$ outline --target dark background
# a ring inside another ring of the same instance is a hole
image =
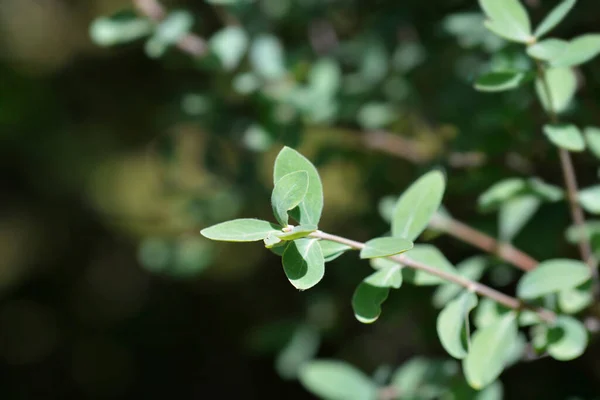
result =
[[[398,366],[415,355],[446,357],[435,333],[436,310],[430,305],[431,289],[406,286],[389,296],[381,319],[371,326],[356,322],[349,302],[355,287],[371,268],[350,253],[329,264],[324,282],[304,293],[287,283],[278,258],[258,244],[216,244],[205,241],[198,233],[202,227],[238,216],[269,218],[272,162],[283,143],[296,147],[318,166],[326,189],[322,230],[364,241],[387,230],[377,205],[385,195],[397,195],[416,177],[433,167],[444,167],[450,181],[444,204],[453,215],[493,235],[496,231],[496,215],[476,212],[476,197],[500,178],[535,175],[551,183],[563,185],[556,154],[540,134],[545,118],[529,85],[507,94],[489,95],[472,90],[472,80],[490,65],[522,65],[522,51],[518,45],[480,44],[482,34],[458,23],[475,42],[472,46],[448,30],[447,16],[479,10],[475,1],[446,0],[416,1],[293,1],[288,12],[273,18],[262,1],[243,9],[214,8],[199,1],[164,2],[168,8],[186,8],[196,16],[195,32],[209,38],[232,14],[253,34],[273,32],[285,45],[287,70],[300,82],[314,61],[329,55],[340,63],[345,74],[353,74],[370,46],[379,45],[390,55],[399,44],[410,43],[421,49],[407,66],[389,70],[384,80],[356,93],[340,90],[336,97],[340,109],[332,120],[317,123],[298,116],[282,122],[275,118],[278,102],[263,94],[241,96],[230,89],[235,72],[223,72],[209,60],[197,62],[173,49],[158,61],[146,57],[142,41],[106,49],[91,43],[87,30],[92,19],[129,7],[125,0],[0,0],[0,22],[0,397],[4,399],[129,398],[279,398],[304,399],[312,397],[295,381],[280,378],[274,360],[297,326],[306,323],[320,331],[319,357],[343,358],[370,374],[380,365]],[[586,399],[600,392],[598,347],[593,344],[585,356],[568,364],[545,359],[512,367],[502,376],[506,398],[564,399],[576,395]],[[570,219],[564,203],[543,206],[515,243],[538,259],[577,256],[576,249],[563,240]],[[364,143],[365,130],[355,118],[362,105],[371,101],[389,103],[395,115],[385,126],[411,154],[422,154],[415,163]],[[600,125],[600,61],[595,60],[579,70],[580,89],[574,109],[566,117],[583,125]],[[597,1],[582,0],[554,35],[566,38],[598,29],[600,17]],[[324,21],[336,30],[340,44],[320,53],[309,43],[310,26]],[[476,249],[443,235],[432,239],[454,263],[478,253]],[[574,157],[582,188],[597,181],[597,163],[588,153]],[[247,147],[243,134],[252,123],[261,123],[273,144],[259,151]],[[532,19],[538,22],[555,1],[528,1]],[[406,94],[395,99],[386,94],[385,79],[400,78]],[[482,163],[458,163],[450,156],[473,152]],[[209,106],[190,107],[201,97]],[[513,294],[511,282],[500,289]],[[250,70],[245,60],[237,70]],[[513,271],[498,264],[499,271]]]

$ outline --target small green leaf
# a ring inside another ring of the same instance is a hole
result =
[[[473,292],[465,291],[461,296],[447,304],[447,305],[439,314],[437,320],[437,333],[443,347],[451,356],[460,359],[466,357],[467,353],[467,349],[464,344],[465,328],[468,324],[468,317],[469,313],[477,304],[477,297]],[[467,337],[470,332],[466,332]]]
[[[383,287],[393,288],[397,289],[401,287],[402,283],[402,276],[401,272],[402,266],[398,264],[396,264],[378,270],[366,278],[365,277],[364,282],[376,287]]]
[[[298,152],[288,147],[284,147],[280,152],[275,160],[274,173],[274,182],[275,184],[286,175],[293,172],[304,171],[308,172],[308,189],[303,201],[289,214],[302,225],[318,225],[323,207],[323,190],[320,178],[316,169],[312,163]]]
[[[540,60],[546,61],[550,61],[554,59],[563,53],[566,49],[568,45],[567,41],[559,39],[547,39],[537,43],[527,48],[527,54],[531,57]]]
[[[504,399],[504,389],[500,381],[496,381],[484,389],[477,393],[473,400],[500,400]]]
[[[510,310],[500,305],[494,301],[488,298],[483,298],[480,302],[474,313],[473,319],[474,323],[477,328],[482,329],[493,324],[505,315]]]
[[[284,50],[282,44],[276,36],[263,34],[255,38],[250,48],[249,56],[249,60],[255,72],[260,76],[267,80],[277,80],[282,78],[286,73],[284,57]]]
[[[505,369],[515,364],[522,360],[523,356],[527,343],[527,339],[523,333],[519,333],[516,338],[511,347],[506,350],[505,365]]]
[[[600,54],[600,34],[587,34],[578,37],[570,41],[565,50],[557,57],[551,60],[551,65],[554,67],[571,67],[586,63]]]
[[[559,125],[544,125],[544,133],[551,142],[558,147],[574,152],[579,152],[585,150],[585,142],[582,133],[575,125],[567,124],[563,124]]]
[[[228,26],[214,34],[211,38],[209,43],[212,50],[217,56],[225,70],[230,71],[237,67],[243,57],[249,42],[247,34],[244,29],[238,26]]]
[[[352,299],[352,305],[355,316],[358,321],[362,323],[373,323],[378,319],[381,313],[381,306],[388,296],[390,288],[375,286],[364,281],[359,284],[354,293]]]
[[[282,244],[282,240],[278,237],[277,236],[277,232],[272,232],[263,240],[266,248],[270,249],[278,245]]]
[[[345,362],[333,360],[314,360],[306,363],[300,369],[298,377],[302,385],[314,395],[322,399],[335,400],[372,400],[376,399],[378,389],[375,383],[363,373]]]
[[[314,225],[300,225],[294,227],[289,231],[274,233],[278,238],[285,241],[291,241],[308,236],[312,233],[316,231],[318,227]]]
[[[321,247],[325,262],[332,261],[340,256],[345,252],[352,249],[351,247],[335,242],[324,240],[320,240],[319,243],[320,247]]]
[[[279,375],[284,379],[297,379],[300,368],[307,362],[311,361],[316,355],[318,351],[320,343],[320,336],[318,331],[315,327],[308,325],[302,325],[294,332],[292,337],[283,349],[277,355],[275,362],[275,368]]]
[[[517,339],[517,326],[515,313],[511,312],[492,324],[484,328],[477,330],[472,337],[471,346],[467,356],[463,360],[463,369],[468,383],[475,389],[481,389],[495,381],[501,373],[505,367],[506,357],[506,350],[512,346]]]
[[[586,137],[587,146],[594,156],[600,159],[600,127],[594,127],[590,126],[585,128],[584,131],[585,139]]]
[[[391,385],[400,393],[402,393],[402,398],[411,399],[428,399],[430,400],[444,398],[444,394],[448,392],[451,380],[456,377],[459,370],[458,363],[454,360],[443,359],[445,360],[428,359],[423,357],[415,357],[406,362],[395,371],[391,380]]]
[[[589,281],[575,288],[559,292],[557,297],[559,306],[562,312],[569,314],[574,314],[580,312],[591,304],[593,300],[593,296],[591,290],[591,281]]]
[[[493,72],[482,75],[476,81],[474,86],[476,90],[487,92],[496,92],[510,90],[519,87],[526,79],[526,73],[514,71],[512,72]]]
[[[365,247],[360,251],[360,258],[364,259],[390,256],[408,251],[413,248],[414,244],[410,240],[394,237],[386,237],[382,238],[378,238],[370,240],[365,243]]]
[[[600,185],[595,185],[590,187],[580,190],[578,194],[579,202],[584,209],[588,212],[594,214],[600,214]]]
[[[555,325],[548,332],[548,336],[553,339],[548,341],[547,350],[548,354],[556,360],[565,361],[571,360],[577,358],[583,354],[588,343],[588,334],[583,324],[572,317],[562,315],[557,317]]]
[[[519,281],[517,287],[517,293],[520,298],[527,299],[532,299],[556,292],[567,290],[574,288],[588,280],[591,275],[589,267],[580,261],[565,259],[554,259],[542,262],[533,270],[526,273]]]
[[[532,39],[530,21],[526,10],[519,0],[479,0],[480,5],[486,15],[492,21],[487,21],[486,27],[495,33],[509,40],[526,43]]]
[[[391,224],[392,236],[413,240],[419,236],[427,226],[429,221],[439,208],[441,203],[445,188],[445,178],[441,171],[436,170],[428,173],[422,176],[409,187],[401,196],[396,204]]]
[[[545,110],[560,113],[566,110],[570,104],[577,89],[577,79],[573,70],[569,68],[554,68],[546,70],[545,77],[549,85],[550,97],[546,92],[546,86],[543,79],[537,78],[535,85],[537,94]],[[547,99],[550,98],[551,102]]]
[[[507,201],[501,205],[498,217],[499,219],[499,239],[505,242],[510,242],[515,237],[531,218],[539,208],[542,202],[534,195],[521,195]]]
[[[482,193],[478,199],[478,208],[483,211],[488,211],[496,208],[506,201],[514,197],[518,194],[526,189],[526,180],[519,178],[509,178],[498,182],[490,187],[483,193]]]
[[[399,265],[403,266],[402,265],[398,263],[387,258],[375,258],[369,260],[370,264],[372,268],[378,270]]]
[[[446,258],[435,246],[427,244],[420,244],[415,246],[410,252],[408,258],[431,266],[448,273],[458,275],[458,273],[454,267]],[[430,274],[424,271],[409,269],[406,274],[411,274],[411,281],[416,285],[435,285],[445,283],[447,282],[443,279]]]
[[[284,252],[282,258],[282,262],[286,276],[293,286],[301,290],[305,290],[310,288],[317,284],[324,276],[324,259],[317,239],[297,239],[288,246]]]
[[[287,212],[299,205],[307,194],[309,182],[308,173],[305,171],[298,171],[287,174],[276,182],[272,193],[271,202],[274,214],[278,222],[285,227],[288,225],[288,216]]]
[[[600,237],[600,220],[587,220],[583,226],[573,225],[568,228],[566,232],[566,238],[569,243],[576,244],[585,238],[585,239],[590,240],[594,239],[596,236]]]
[[[458,264],[456,268],[460,276],[467,278],[472,281],[478,281],[482,276],[487,264],[487,258],[483,256],[475,256],[467,259]],[[433,303],[436,308],[440,308],[444,306],[458,295],[465,288],[453,283],[446,283],[439,286],[434,293],[433,298]]]
[[[577,0],[565,0],[557,5],[544,19],[537,28],[534,33],[535,36],[539,38],[547,33],[557,26],[566,16],[574,6]]]
[[[209,239],[218,241],[241,242],[247,242],[264,240],[273,232],[280,231],[281,227],[266,221],[255,219],[237,219],[218,224],[204,229],[200,233],[205,237]]]

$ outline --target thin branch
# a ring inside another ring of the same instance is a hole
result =
[[[530,271],[536,268],[539,262],[527,254],[508,243],[501,243],[492,237],[465,224],[448,216],[443,216],[437,213],[431,220],[429,224],[432,228],[439,230],[464,242],[472,245],[494,255],[503,260],[524,271]]]
[[[208,48],[206,41],[201,37],[192,33],[188,33],[180,38],[175,45],[182,51],[194,57],[201,57],[207,54]],[[163,21],[167,16],[167,11],[158,0],[132,0],[133,4],[140,14],[148,18],[157,24]]]
[[[516,298],[504,294],[488,286],[461,276],[451,273],[412,259],[403,254],[389,257],[387,258],[410,268],[423,271],[452,283],[459,285],[482,296],[487,297],[509,308],[519,311],[525,309],[533,311],[542,319],[549,322],[553,322],[556,317],[555,313],[549,310],[535,306],[530,305]],[[331,241],[346,245],[359,251],[365,247],[364,243],[319,231],[315,231],[309,237]]]
[[[577,180],[570,154],[567,150],[560,148],[558,150],[569,203],[571,215],[574,223],[582,232],[584,231],[585,219],[583,211],[578,201],[578,187]],[[544,66],[541,61],[537,61],[537,68],[538,76],[542,83],[546,97],[550,119],[553,124],[559,124],[558,112],[554,109],[552,95]],[[596,287],[599,278],[596,263],[592,254],[591,247],[589,239],[586,235],[582,235],[578,245],[582,260],[588,264],[591,270],[592,275]]]

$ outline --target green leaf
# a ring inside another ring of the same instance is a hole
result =
[[[277,236],[277,232],[270,232],[267,237],[263,240],[266,248],[270,249],[274,247],[279,245],[283,245],[283,243],[281,239]]]
[[[430,220],[440,206],[445,188],[445,178],[441,171],[436,170],[428,173],[422,176],[409,187],[401,196],[396,204],[393,217],[391,224],[392,236],[413,240],[419,236],[427,226]]]
[[[317,230],[317,226],[313,225],[301,225],[293,227],[290,231],[287,231],[274,233],[278,238],[285,241],[291,241],[308,236]]]
[[[399,264],[402,268],[402,265],[398,263],[387,258],[375,258],[369,260],[370,264],[372,268],[377,270],[395,266]]]
[[[276,36],[263,34],[255,38],[250,48],[249,56],[249,60],[254,70],[258,75],[267,80],[277,80],[283,78],[286,72],[284,57],[284,50],[282,44]]]
[[[302,225],[318,225],[323,207],[323,191],[321,181],[317,171],[312,163],[298,152],[288,147],[284,147],[280,152],[275,160],[274,173],[274,183],[276,184],[284,176],[290,173],[300,171],[307,171],[309,180],[307,193],[304,198],[297,208],[293,210],[290,215]]]
[[[383,238],[378,238],[367,241],[364,248],[360,251],[360,258],[364,259],[390,256],[402,253],[412,249],[414,245],[412,241],[395,237],[385,237]]]
[[[557,57],[551,60],[551,65],[554,67],[571,67],[586,63],[600,54],[600,34],[587,34],[578,37],[570,41],[565,50]]]
[[[505,369],[517,363],[522,360],[525,349],[527,345],[527,339],[523,333],[519,333],[516,338],[511,347],[506,350],[505,365]]]
[[[591,304],[593,300],[593,297],[591,289],[591,281],[589,281],[575,288],[559,292],[557,297],[559,308],[560,306],[561,311],[567,314],[574,314],[580,312]]]
[[[216,54],[225,70],[230,71],[236,68],[242,59],[247,49],[249,41],[248,36],[244,29],[238,26],[228,26],[214,34],[211,38],[209,44],[213,52]]]
[[[395,371],[392,377],[390,384],[400,393],[402,393],[402,398],[414,400],[428,399],[430,400],[444,398],[444,394],[448,392],[451,380],[456,377],[459,369],[457,362],[454,360],[443,360],[429,359],[422,357],[415,357],[406,362]]]
[[[152,58],[157,58],[163,55],[168,47],[176,42],[191,30],[194,20],[192,14],[187,11],[173,11],[157,26],[152,37],[146,42],[145,49],[148,56]]]
[[[487,92],[496,92],[510,90],[519,87],[526,79],[526,74],[522,72],[513,71],[511,72],[493,72],[482,75],[476,81],[474,86],[476,90]]]
[[[90,25],[89,34],[93,42],[99,46],[111,46],[119,44],[127,43],[148,35],[153,31],[153,25],[147,18],[139,18],[133,16],[125,20],[121,20],[105,17],[101,17],[94,20]]]
[[[503,306],[488,298],[483,298],[480,302],[474,313],[473,319],[474,323],[477,328],[482,329],[493,324],[504,316],[508,312],[511,310]]]
[[[495,381],[501,373],[505,367],[506,355],[506,350],[512,346],[517,339],[517,326],[515,313],[511,312],[492,324],[484,328],[477,330],[472,337],[471,346],[467,356],[463,361],[463,369],[468,383],[475,389],[481,389]]]
[[[385,267],[378,270],[366,278],[365,277],[364,282],[376,287],[386,288],[393,288],[397,289],[401,287],[402,283],[402,276],[401,272],[402,266],[397,264],[391,266]]]
[[[395,107],[391,104],[379,102],[373,102],[365,104],[361,107],[356,116],[358,124],[365,130],[374,130],[383,128],[397,119],[398,113]]]
[[[484,389],[477,393],[473,400],[500,400],[504,399],[504,389],[500,381],[496,381]]]
[[[205,237],[209,239],[218,241],[241,242],[247,242],[263,240],[268,237],[270,233],[280,231],[281,227],[266,221],[255,219],[237,219],[218,224],[204,229],[200,233]]]
[[[294,332],[292,337],[283,349],[277,355],[275,362],[275,368],[279,375],[284,379],[297,379],[301,367],[307,362],[311,361],[316,355],[318,351],[320,343],[320,336],[318,331],[315,327],[308,325],[302,325]]]
[[[548,354],[556,360],[565,361],[571,360],[577,358],[583,354],[588,343],[588,334],[583,324],[572,317],[562,315],[557,317],[555,325],[548,332],[548,336],[552,338],[548,343],[547,348]]]
[[[577,152],[583,151],[585,148],[585,142],[582,133],[575,125],[567,124],[562,124],[560,125],[545,125],[543,129],[546,136],[556,146],[570,151]]]
[[[324,259],[317,239],[297,239],[288,246],[284,252],[282,258],[282,262],[286,276],[293,286],[301,290],[305,290],[310,288],[317,284],[324,276]]]
[[[519,0],[479,0],[480,5],[486,15],[492,21],[487,21],[486,27],[495,33],[509,40],[526,43],[532,39],[530,21],[526,10]]]
[[[594,214],[600,214],[600,185],[595,185],[590,187],[580,190],[578,194],[579,202],[584,209],[588,212]]]
[[[566,16],[574,6],[577,0],[564,0],[551,11],[544,19],[537,28],[534,33],[535,36],[539,38],[547,33],[557,26]]]
[[[453,357],[459,359],[466,357],[467,353],[467,349],[464,343],[465,333],[465,329],[468,325],[468,317],[469,313],[477,304],[477,297],[473,292],[465,291],[461,296],[447,304],[447,305],[439,314],[437,320],[437,333],[441,343],[445,350]],[[465,335],[469,336],[468,330]]]
[[[550,61],[554,59],[563,53],[566,49],[568,45],[567,41],[559,39],[546,39],[535,44],[527,48],[527,53],[530,57],[541,60],[546,61]]]
[[[276,182],[272,193],[271,202],[274,214],[278,222],[285,228],[288,224],[288,216],[287,212],[300,204],[306,195],[308,190],[309,180],[308,173],[302,170],[287,174]]]
[[[589,220],[581,227],[577,225],[573,225],[568,228],[566,232],[566,238],[569,243],[576,244],[580,242],[584,238],[588,240],[592,240],[596,236],[600,237],[600,220]]]
[[[593,127],[591,126],[584,129],[584,133],[587,144],[587,146],[593,155],[600,159],[600,127]]]
[[[498,182],[482,193],[478,199],[478,207],[483,211],[491,210],[497,207],[506,201],[514,197],[526,189],[526,180],[519,178],[509,178]]]
[[[420,244],[413,247],[408,258],[431,266],[448,273],[458,275],[458,273],[454,267],[435,246],[427,244]],[[445,283],[447,282],[443,279],[430,274],[424,271],[409,269],[406,274],[411,274],[411,281],[417,285],[435,285]]]
[[[459,275],[467,278],[472,281],[478,281],[482,276],[487,264],[487,258],[483,256],[474,256],[463,261],[456,266]],[[446,283],[439,286],[434,293],[433,298],[433,305],[437,308],[441,308],[463,291],[463,287],[453,283]]]
[[[389,292],[389,287],[383,287],[375,286],[364,281],[359,284],[354,293],[352,299],[352,306],[356,319],[362,323],[373,323],[378,319],[381,313],[381,306],[388,296]]]
[[[585,264],[579,261],[564,259],[554,259],[542,262],[533,270],[526,273],[519,281],[517,287],[517,293],[520,298],[525,299],[532,299],[552,293],[574,288],[588,280],[591,275],[589,267]]]
[[[350,246],[345,245],[335,242],[324,240],[320,240],[319,243],[320,247],[321,247],[325,262],[332,261],[340,256],[345,252],[352,249]]]
[[[498,217],[499,219],[499,239],[505,242],[510,242],[515,237],[531,218],[540,207],[541,202],[535,195],[521,195],[507,201],[501,205]]]
[[[298,377],[302,385],[314,395],[320,398],[330,400],[372,400],[376,399],[378,389],[374,382],[363,373],[352,366],[344,362],[335,360],[314,360],[308,362],[300,369]]]
[[[565,111],[570,104],[577,89],[577,79],[573,70],[569,68],[554,68],[546,70],[545,78],[548,82],[551,102],[548,99],[548,95],[546,92],[546,87],[542,79],[537,78],[535,85],[538,96],[545,110],[550,111],[552,110],[558,113]]]

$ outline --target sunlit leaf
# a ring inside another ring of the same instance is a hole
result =
[[[323,255],[326,262],[332,261],[340,256],[345,252],[352,249],[351,247],[346,245],[331,241],[324,240],[320,240],[319,244],[322,250]]]
[[[519,178],[510,178],[497,182],[480,195],[478,199],[478,205],[480,209],[486,211],[497,207],[506,201],[514,197],[525,190],[526,186],[526,180]]]
[[[402,278],[401,269],[402,267],[398,264],[396,264],[391,266],[379,269],[368,277],[364,279],[364,282],[377,287],[386,287],[393,288],[397,289],[401,287],[402,283]]]
[[[472,281],[479,281],[487,265],[487,259],[483,256],[473,256],[459,263],[456,267],[458,274]],[[453,283],[446,283],[439,286],[434,293],[433,298],[433,303],[435,307],[440,308],[444,306],[464,290],[463,287]]]
[[[352,366],[344,362],[335,360],[314,360],[308,362],[301,367],[298,376],[301,383],[306,389],[319,398],[331,400],[362,400],[375,399],[377,395],[377,387],[375,383],[363,373]]]
[[[519,42],[529,42],[532,38],[530,21],[526,10],[519,0],[479,0],[480,5],[486,15],[490,20],[486,26],[495,33],[496,33],[507,39]]]
[[[581,311],[593,303],[593,295],[591,289],[591,281],[586,282],[586,283],[575,288],[559,292],[557,298],[558,304],[562,312],[569,314],[574,314]]]
[[[203,229],[200,233],[208,239],[219,241],[242,242],[247,242],[264,240],[272,232],[280,231],[281,227],[266,221],[255,219],[235,219],[237,220],[228,221]]]
[[[281,240],[290,241],[305,237],[316,231],[318,228],[314,225],[297,225],[299,226],[294,226],[291,230],[283,232],[278,232],[274,234]]]
[[[229,71],[235,69],[239,64],[247,49],[249,41],[248,36],[245,30],[238,26],[228,26],[219,31],[212,36],[209,43],[212,50],[220,60],[224,68]]]
[[[569,42],[564,52],[551,60],[551,65],[554,67],[571,67],[586,63],[600,54],[600,34],[588,34],[577,37]]]
[[[436,170],[428,173],[422,176],[409,187],[401,196],[396,204],[391,224],[392,236],[413,240],[421,234],[428,224],[430,220],[440,206],[445,188],[445,178],[442,172]]]
[[[286,73],[284,57],[284,50],[280,41],[276,36],[263,34],[255,38],[250,46],[249,59],[256,74],[268,80],[276,80],[282,78]]]
[[[498,217],[499,221],[499,238],[505,242],[510,242],[520,231],[527,223],[539,208],[541,201],[536,197],[532,195],[521,195],[505,202],[501,205]]]
[[[570,151],[577,152],[583,151],[585,148],[585,141],[581,132],[575,125],[567,124],[560,125],[544,125],[544,132],[548,139],[556,146]]]
[[[537,78],[535,84],[537,95],[546,111],[552,110],[555,112],[560,113],[566,110],[570,104],[577,89],[577,79],[573,70],[569,68],[552,68],[545,71],[545,79]],[[547,88],[551,95],[549,97],[547,93]],[[544,81],[547,81],[548,87],[547,87]],[[550,98],[551,102],[547,99]]]
[[[588,334],[583,324],[572,317],[562,315],[557,317],[555,324],[548,332],[549,338],[547,349],[548,354],[556,360],[565,361],[571,360],[577,358],[582,355],[586,348],[588,343]]]
[[[459,274],[454,267],[446,258],[435,246],[427,244],[418,244],[407,254],[407,258],[423,263],[445,272],[457,275]],[[411,269],[406,272],[410,275],[411,282],[417,285],[435,285],[447,282],[443,279],[424,271]]]
[[[568,45],[568,42],[560,39],[546,39],[535,44],[527,48],[527,54],[532,57],[541,60],[548,61],[552,60],[562,54],[566,49]]]
[[[553,9],[544,19],[535,30],[534,35],[539,38],[544,35],[550,31],[560,23],[566,16],[576,3],[576,0],[564,0]]]
[[[591,126],[584,129],[584,133],[588,149],[600,160],[600,127],[593,127]]]
[[[517,286],[517,293],[520,298],[527,299],[531,299],[543,296],[552,293],[567,290],[574,288],[588,280],[591,275],[590,268],[580,261],[565,259],[555,259],[542,262],[533,270],[526,273],[520,280]]]
[[[393,237],[385,237],[383,238],[378,238],[367,241],[364,248],[360,251],[360,258],[365,259],[370,258],[385,257],[405,252],[413,248],[414,245],[412,241],[401,238]]]
[[[578,194],[579,201],[582,207],[588,212],[594,214],[600,214],[600,185],[595,185],[590,187],[580,190]]]
[[[439,314],[437,320],[437,333],[442,345],[447,352],[453,357],[460,359],[464,358],[468,354],[464,342],[465,329],[469,313],[477,304],[477,297],[473,292],[465,291],[462,295],[449,303],[446,306]],[[468,331],[465,335],[469,335]]]
[[[484,328],[493,324],[498,320],[504,316],[509,310],[492,300],[488,298],[482,298],[474,312],[473,320],[476,327],[480,329]]]
[[[296,240],[289,245],[284,252],[282,258],[282,262],[286,276],[293,286],[302,290],[309,289],[318,283],[324,277],[324,259],[317,239],[303,239]]]
[[[299,205],[307,194],[309,183],[308,172],[301,170],[283,176],[276,182],[272,192],[271,201],[272,206],[275,217],[280,224],[285,227],[288,225],[288,211]]]

